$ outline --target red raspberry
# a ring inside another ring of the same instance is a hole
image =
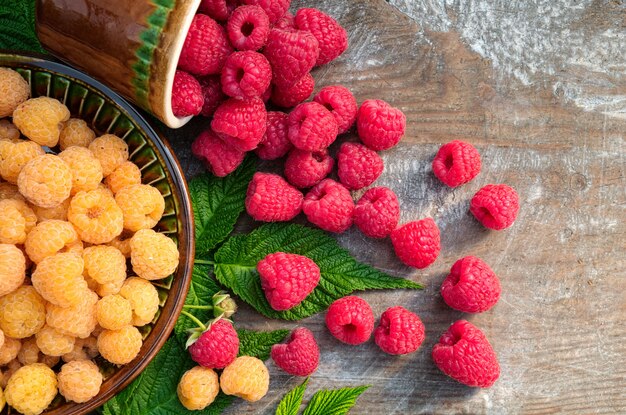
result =
[[[516,218],[519,210],[519,198],[517,192],[512,188],[504,184],[488,184],[479,190],[472,198],[470,204],[470,211],[476,218],[480,222],[489,229],[500,230],[504,229],[512,225]]]
[[[441,293],[444,300],[449,306],[460,311],[471,313],[480,313],[488,310],[496,304],[500,297],[501,289],[499,279],[489,266],[479,258],[472,256],[467,256],[456,261],[452,267],[450,273],[443,282],[441,288]]]
[[[261,7],[265,11],[269,18],[270,22],[272,24],[285,15],[290,6],[291,0],[243,0],[242,3],[249,5],[257,5]]]
[[[296,29],[295,26],[295,19],[293,15],[288,11],[286,11],[284,15],[274,23],[274,28],[281,29]]]
[[[323,106],[314,102],[299,104],[289,115],[289,138],[296,148],[309,151],[321,151],[327,148],[335,141],[338,132],[337,123],[333,115]]]
[[[467,183],[477,176],[481,168],[481,162],[480,155],[476,149],[472,145],[459,140],[454,140],[442,146],[439,150],[432,163],[432,168],[435,175],[445,184],[451,187],[456,187],[461,185]]]
[[[192,145],[192,153],[198,158],[204,162],[206,167],[216,176],[223,177],[234,171],[243,161],[245,153],[231,146],[223,141],[211,130],[207,129],[200,134],[194,141]]]
[[[271,99],[275,105],[286,108],[290,108],[295,106],[309,98],[313,91],[315,83],[314,79],[309,72],[292,86],[285,88],[276,85],[272,88]]]
[[[259,53],[252,51],[243,51],[241,52],[235,52],[226,59],[221,75],[221,79],[222,89],[224,93],[232,97],[239,98],[249,98],[260,97],[268,88],[271,82],[272,70],[265,56]]]
[[[396,306],[387,309],[381,316],[379,325],[374,332],[375,343],[386,353],[394,355],[402,355],[411,353],[417,350],[425,339],[425,328],[420,318],[415,314],[400,306]]]
[[[331,334],[336,338],[342,342],[353,345],[357,345],[366,342],[370,337],[374,328],[374,316],[370,305],[364,300],[356,296],[347,296],[334,301],[328,309],[326,317],[326,324]]]
[[[229,39],[232,45],[238,50],[245,50],[256,51],[260,49],[265,45],[270,29],[270,24],[268,16],[262,8],[258,6],[252,5],[238,7],[231,15],[226,26]]]
[[[245,204],[248,214],[258,221],[272,222],[277,221],[289,221],[299,214],[301,210],[303,197],[302,193],[288,183],[281,177],[275,174],[257,172],[253,177],[248,187]]]
[[[254,149],[262,139],[266,129],[266,112],[264,102],[257,98],[253,98],[242,100],[232,98],[227,100],[216,109],[211,125],[214,132],[225,135],[220,138],[242,151],[248,151]]]
[[[325,179],[311,189],[304,199],[302,207],[303,211],[310,222],[322,229],[331,232],[340,233],[345,231],[352,225],[353,219],[354,204],[350,192],[342,185],[331,179]]]
[[[383,238],[389,235],[397,226],[400,214],[400,209],[398,199],[395,193],[390,189],[386,187],[374,187],[365,192],[354,208],[354,223],[364,235],[374,238]]]
[[[221,319],[212,323],[206,331],[188,348],[192,359],[201,366],[217,369],[221,369],[226,367],[236,359],[239,349],[239,341],[237,333],[232,324],[225,320]]]
[[[273,82],[278,85],[284,88],[288,88],[296,83],[312,69],[317,59],[319,52],[319,46],[318,42],[313,35],[309,32],[297,30],[284,30],[275,28],[270,31],[266,45],[263,52],[272,66],[273,72]]]
[[[206,117],[211,117],[219,106],[227,97],[222,91],[220,77],[216,75],[212,75],[210,76],[202,77],[198,79],[202,90],[204,101],[200,114]]]
[[[272,111],[267,113],[266,128],[265,134],[254,152],[263,160],[274,160],[287,154],[292,147],[292,145],[288,138],[288,115],[282,112]]]
[[[199,7],[199,12],[209,15],[212,18],[219,21],[226,21],[229,17],[235,8],[238,2],[237,0],[202,0]]]
[[[197,115],[201,112],[204,103],[204,99],[201,87],[198,81],[191,75],[183,71],[176,70],[173,82],[171,103],[173,114],[178,117],[183,117]]]
[[[271,347],[271,356],[277,366],[290,375],[301,376],[309,376],[317,370],[320,356],[319,348],[312,332],[308,328],[300,327],[293,331],[287,343],[285,344],[276,344]]]
[[[208,16],[203,14],[196,14],[194,17],[184,43],[178,63],[179,68],[196,75],[202,75],[219,74],[227,57],[233,50],[227,38],[225,29],[214,20]]]
[[[367,100],[362,103],[357,114],[357,130],[359,137],[364,144],[371,149],[377,151],[385,150],[394,147],[400,140],[405,132],[406,122],[406,118],[404,114],[401,110],[392,107],[384,101],[380,100]]]
[[[259,274],[262,288],[271,307],[275,310],[279,311],[291,309],[302,302],[315,288],[319,282],[320,278],[320,268],[310,259],[301,255],[279,252],[268,255],[257,264],[257,270]]]
[[[362,144],[354,143],[343,143],[337,155],[338,169],[338,175],[341,183],[351,190],[357,190],[370,185],[380,176],[384,168],[383,159],[374,151],[369,149]]]
[[[334,163],[333,158],[329,155],[327,149],[316,153],[296,149],[290,151],[284,165],[284,175],[291,184],[299,188],[306,188],[314,186],[326,177],[332,170]]]
[[[434,345],[432,355],[434,362],[441,371],[457,381],[469,386],[486,388],[492,386],[498,378],[500,373],[500,367],[495,352],[482,331],[472,324],[464,320],[458,320],[441,336],[438,343]]]
[[[295,24],[298,29],[311,32],[318,41],[320,46],[319,56],[315,64],[319,66],[330,62],[339,56],[347,49],[348,43],[347,32],[335,19],[319,10],[312,8],[301,8],[296,12],[295,19]]]
[[[357,114],[358,108],[356,100],[350,90],[345,87],[340,85],[328,86],[321,89],[313,100],[324,106],[332,113],[336,120],[338,125],[338,133],[341,134],[347,132],[355,122]]]
[[[440,251],[440,235],[439,230],[435,222],[430,218],[426,218],[421,220],[410,222],[394,230],[391,234],[391,240],[397,257],[405,264],[409,266],[421,269],[426,268],[435,261]]]

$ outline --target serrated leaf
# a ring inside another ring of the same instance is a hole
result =
[[[215,255],[215,274],[218,281],[266,317],[290,320],[299,320],[324,310],[335,300],[358,290],[377,289],[422,289],[421,285],[406,279],[390,276],[367,265],[358,262],[331,237],[322,231],[295,224],[276,223],[263,225],[249,234],[233,236],[222,245]],[[319,284],[311,294],[298,306],[286,311],[276,311],[271,308],[264,295],[255,265],[268,254],[279,251],[298,254],[309,257],[320,267],[321,277]]]
[[[348,413],[355,404],[357,399],[363,392],[369,388],[369,385],[350,388],[344,388],[333,390],[322,390],[315,393],[305,409],[303,415],[342,415]]]
[[[35,33],[35,1],[13,0],[5,0],[0,3],[0,49],[8,49],[28,51],[33,51],[41,53],[45,52],[42,48]]]
[[[294,388],[285,395],[280,402],[277,408],[275,415],[297,415],[297,414],[302,402],[309,378],[306,378],[304,382],[300,385]]]
[[[246,355],[251,356],[255,356],[262,360],[266,360],[269,358],[271,348],[274,344],[282,342],[286,338],[289,333],[289,330],[278,330],[266,332],[260,332],[243,329],[237,330],[240,343],[239,356]]]

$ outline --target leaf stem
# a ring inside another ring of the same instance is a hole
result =
[[[193,262],[196,264],[201,265],[215,265],[215,262],[210,260],[207,260],[197,259]]]
[[[210,305],[184,305],[183,308],[186,309],[193,309],[208,310],[212,310],[214,307]]]
[[[200,320],[190,313],[184,310],[181,310],[181,315],[183,315],[189,318],[190,319],[200,327],[203,331],[206,330],[206,325],[201,322]]]

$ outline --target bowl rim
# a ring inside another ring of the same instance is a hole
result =
[[[178,217],[182,228],[177,231],[180,260],[170,292],[176,289],[177,296],[169,295],[160,313],[166,320],[159,318],[145,340],[140,353],[135,359],[118,370],[107,381],[114,381],[106,390],[101,390],[97,396],[85,403],[67,402],[52,410],[43,413],[47,415],[71,415],[85,414],[100,406],[131,383],[145,368],[169,338],[182,309],[190,286],[195,253],[195,224],[188,185],[180,164],[173,150],[163,135],[158,131],[124,98],[110,88],[90,76],[62,63],[51,60],[49,56],[38,53],[0,49],[0,68],[5,63],[15,64],[55,73],[91,87],[108,99],[114,102],[116,106],[144,132],[164,161],[165,167],[171,175],[172,193],[178,200],[180,210]],[[144,352],[143,347],[148,343],[148,339],[154,342]]]

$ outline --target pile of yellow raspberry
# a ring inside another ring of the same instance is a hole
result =
[[[179,252],[175,241],[152,229],[161,219],[166,205],[159,189],[141,183],[141,170],[129,160],[128,146],[124,140],[112,134],[98,136],[85,121],[73,118],[65,104],[48,97],[30,98],[30,86],[16,71],[0,67],[0,411],[5,403],[19,413],[35,415],[45,411],[59,393],[67,401],[84,403],[97,396],[104,378],[94,359],[100,356],[115,365],[127,364],[138,357],[144,339],[138,328],[153,322],[159,309],[159,294],[151,281],[166,278],[175,271],[179,262]]]

